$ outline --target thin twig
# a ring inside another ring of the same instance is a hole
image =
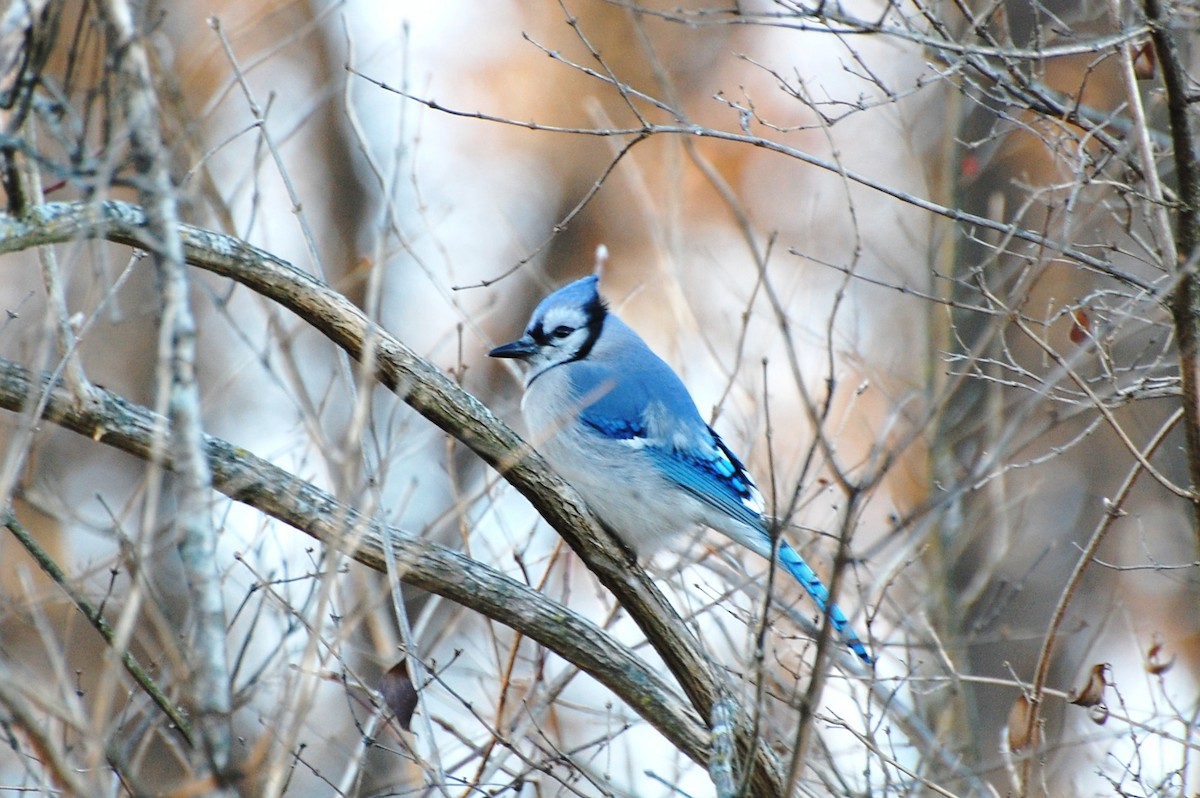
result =
[[[38,565],[63,591],[84,617],[111,647],[115,641],[114,632],[100,610],[72,585],[56,562],[24,527],[12,512],[4,511],[3,524]],[[184,740],[191,746],[195,742],[191,725],[181,709],[177,707],[155,682],[133,654],[126,648],[120,652],[122,663],[126,671],[167,717]]]
[[[486,121],[537,131],[601,137],[618,136],[680,136],[704,138],[741,144],[777,153],[842,176],[846,179],[928,212],[959,223],[997,232],[1043,247],[1094,271],[1152,295],[1158,295],[1157,286],[1132,273],[1121,270],[1105,259],[1089,255],[1075,247],[1013,223],[1005,223],[928,200],[855,170],[851,170],[803,150],[758,136],[732,132],[695,124],[648,124],[643,127],[603,129],[557,126],[525,121],[477,111],[466,111],[445,105],[435,100],[404,92],[382,81],[355,73],[385,90],[397,94],[449,115]]]
[[[1058,633],[1066,614],[1067,609],[1077,592],[1086,571],[1114,522],[1124,515],[1123,507],[1136,482],[1145,469],[1145,464],[1185,415],[1182,409],[1178,409],[1160,427],[1142,450],[1113,497],[1106,501],[1106,510],[1080,554],[1073,570],[1060,594],[1042,643],[1030,692],[1025,736],[1034,746],[1039,738],[1036,731],[1039,724],[1042,698]],[[1035,757],[1031,751],[1023,763],[1021,785],[1022,795],[1028,795],[1031,783],[1031,770]]]

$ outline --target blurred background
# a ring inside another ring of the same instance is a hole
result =
[[[365,2],[162,3],[131,8],[146,50],[180,219],[246,240],[329,283],[521,431],[519,371],[484,354],[519,335],[534,304],[551,289],[594,270],[598,245],[608,248],[601,286],[610,303],[681,375],[715,429],[747,463],[792,542],[829,583],[841,540],[850,554],[838,577],[840,601],[880,662],[872,675],[834,657],[797,795],[1185,795],[1197,790],[1197,551],[1173,328],[1163,297],[1176,280],[1171,230],[1148,175],[1174,185],[1163,85],[1139,7],[1113,2],[850,3]],[[529,640],[443,599],[404,590],[290,528],[213,494],[238,761],[250,794],[712,796],[710,777],[588,676]],[[231,281],[189,270],[204,428],[416,536],[451,546],[541,589],[654,661],[636,628],[522,498],[462,446],[383,390],[362,384],[346,356],[290,313]],[[63,790],[45,763],[54,751],[100,795],[204,791],[203,776],[121,670],[119,661],[11,536],[0,534],[0,673],[43,719],[48,739],[38,742],[9,698],[1,702],[0,788],[36,794]],[[138,459],[15,413],[2,416],[5,500],[79,588],[129,628],[129,645],[186,706],[191,615],[170,499],[148,504],[158,474]],[[6,170],[38,178],[31,203],[139,198],[106,17],[125,4],[11,0],[0,30]],[[59,369],[67,329],[87,380],[153,408],[161,298],[153,268],[128,247],[86,239],[2,256],[0,356],[36,371]],[[767,564],[698,529],[645,563],[744,705],[759,711],[761,740],[787,762],[812,669],[815,609],[792,584],[766,585]],[[381,674],[406,655],[427,675],[412,733],[389,721],[377,691]],[[1035,736],[1019,733],[1055,609],[1062,604]],[[1187,61],[1195,47],[1195,7],[1175,3],[1171,33]],[[1097,665],[1104,676],[1099,706],[1072,705]],[[1070,580],[1092,538],[1101,540],[1078,582]]]

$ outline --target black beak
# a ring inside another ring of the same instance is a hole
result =
[[[536,353],[539,347],[532,337],[526,335],[519,339],[492,349],[488,354],[490,357],[501,358],[525,359]]]

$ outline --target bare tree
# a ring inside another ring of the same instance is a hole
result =
[[[0,351],[5,536],[1,539],[0,786],[32,793],[104,794],[741,795],[1186,795],[1196,791],[1200,402],[1193,54],[1199,9],[1187,3],[742,3],[714,6],[587,0],[400,12],[387,3],[220,5],[201,12],[190,4],[12,0],[0,21],[3,299]],[[513,336],[545,291],[592,268],[596,245],[608,247],[604,292],[686,380],[714,425],[744,453],[786,535],[818,568],[878,659],[864,670],[798,590],[760,561],[703,532],[639,563],[505,422],[519,384],[482,353]]]

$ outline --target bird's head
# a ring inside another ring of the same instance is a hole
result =
[[[532,367],[526,379],[527,385],[543,372],[557,365],[585,359],[591,351],[601,333],[608,310],[598,292],[598,277],[588,276],[566,285],[543,299],[535,309],[521,338],[489,351],[491,357],[520,359]]]

